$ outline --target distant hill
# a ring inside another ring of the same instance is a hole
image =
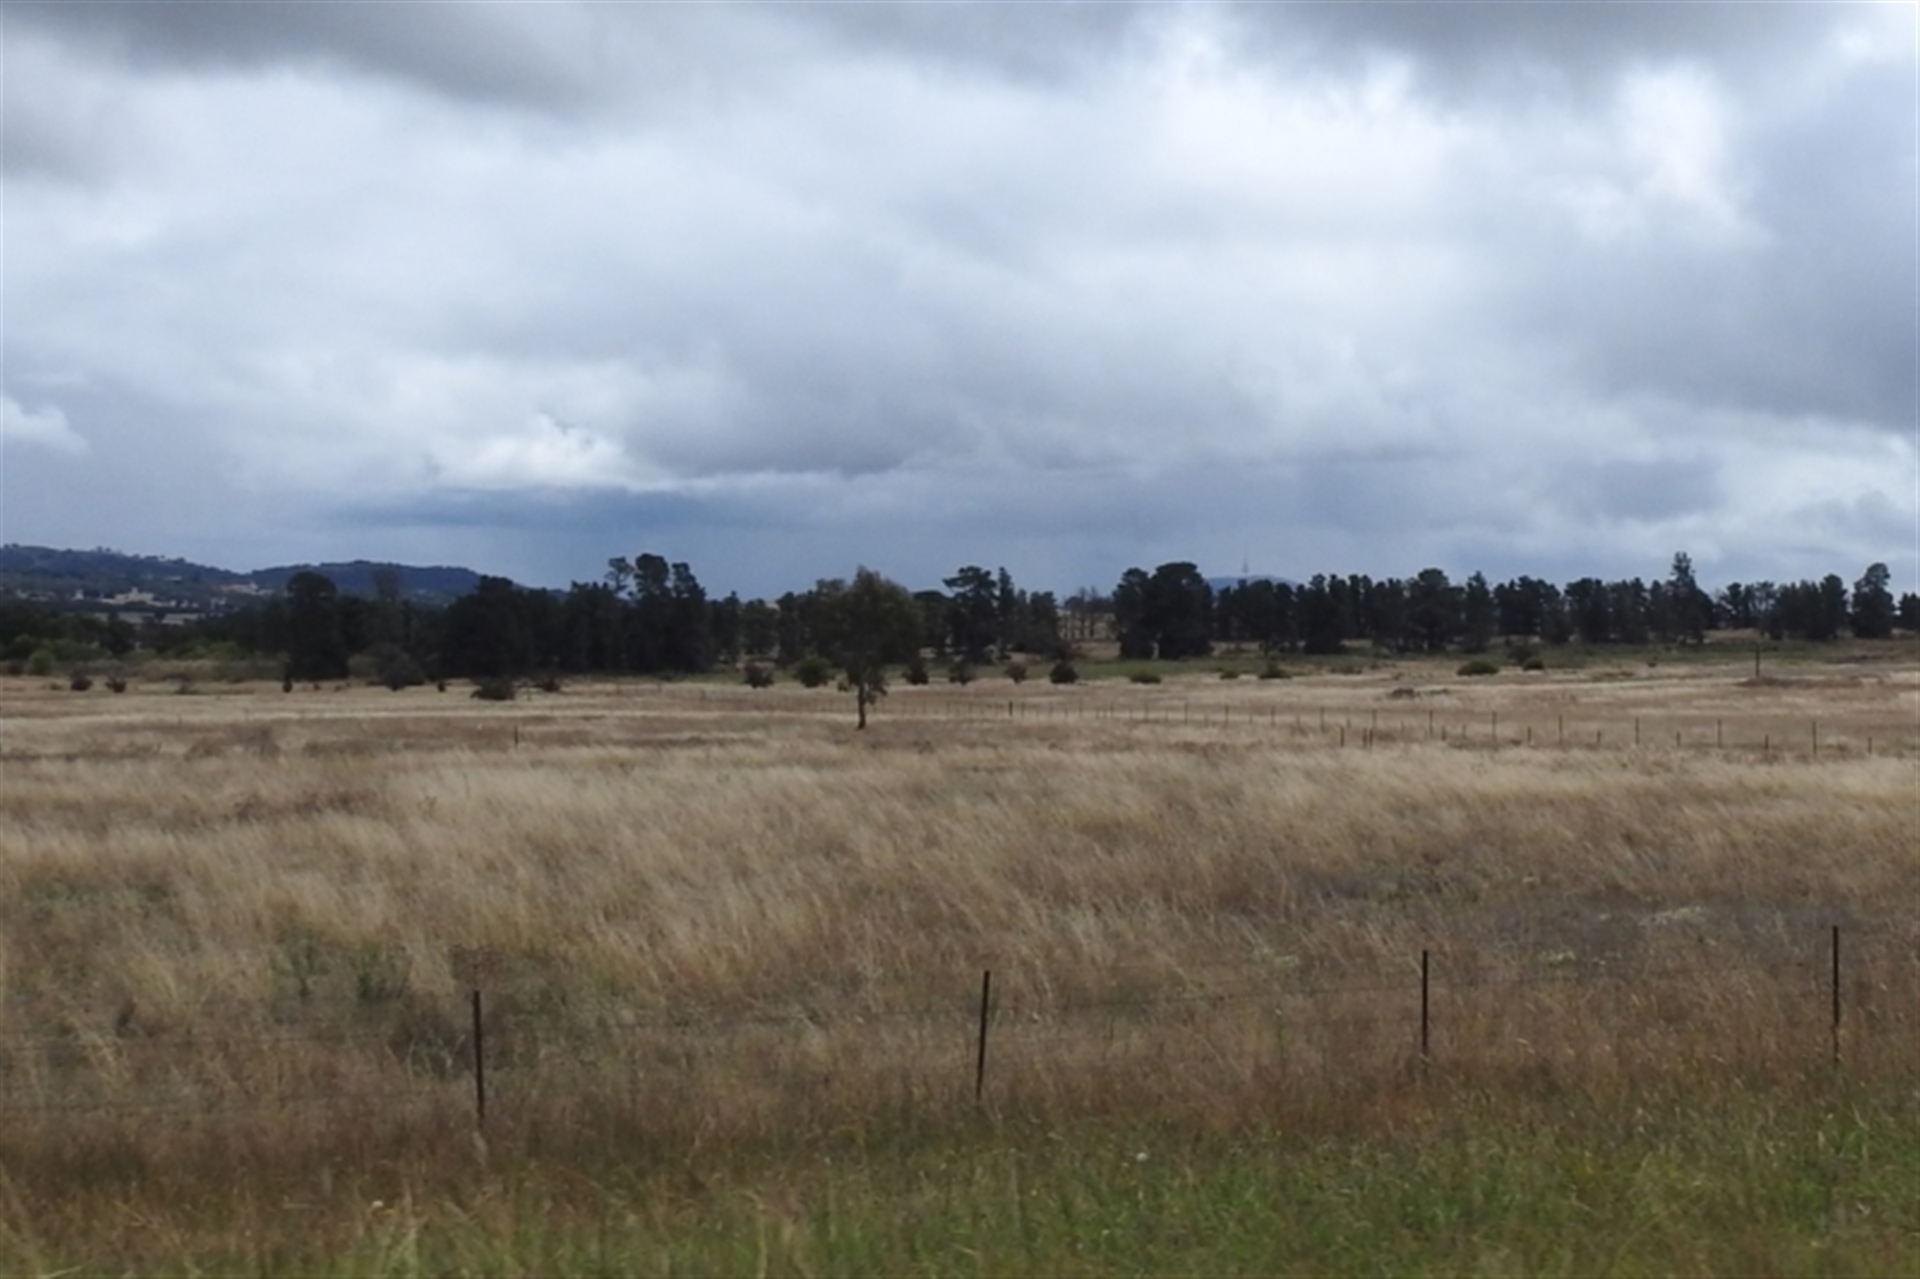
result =
[[[471,592],[477,585],[480,574],[466,568],[443,566],[410,566],[358,560],[314,565],[292,565],[261,569],[245,575],[247,580],[269,590],[281,590],[292,576],[301,571],[313,571],[329,577],[343,594],[370,596],[375,594],[374,575],[377,570],[390,567],[399,571],[401,591],[405,597],[426,602],[444,602]]]
[[[377,569],[397,569],[403,596],[420,603],[443,604],[474,589],[480,575],[469,569],[444,566],[413,566],[360,561],[314,565],[290,565],[243,572],[166,557],[130,554],[104,548],[83,551],[8,544],[0,547],[0,596],[55,601],[115,602],[131,596],[150,596],[156,607],[163,605],[218,612],[244,605],[252,599],[279,593],[294,574],[304,570],[318,571],[333,580],[344,594],[372,596]]]

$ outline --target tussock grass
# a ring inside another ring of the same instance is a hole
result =
[[[1332,1188],[1358,1173],[1315,1142],[1359,1140],[1358,1161],[1418,1156],[1450,1124],[1524,1179],[1469,1252],[1434,1250],[1437,1233],[1403,1229],[1392,1268],[1582,1270],[1607,1230],[1552,1251],[1567,1170],[1588,1157],[1614,1207],[1595,1216],[1645,1236],[1619,1254],[1626,1269],[1737,1269],[1739,1241],[1702,1238],[1707,1216],[1658,1217],[1605,1133],[1608,1110],[1652,1097],[1682,1131],[1743,1118],[1783,1149],[1823,1149],[1843,1097],[1869,1143],[1846,1176],[1877,1184],[1914,1161],[1910,1142],[1878,1154],[1889,1117],[1912,1117],[1920,1061],[1920,673],[1907,665],[1799,670],[1793,684],[1742,686],[1739,671],[1696,664],[1599,683],[1557,673],[1467,690],[1394,671],[1284,681],[899,689],[864,735],[832,692],[589,685],[499,708],[420,690],[243,691],[188,698],[137,689],[111,701],[0,686],[0,1168],[8,1255],[29,1268],[67,1258],[390,1269],[578,1268],[582,1237],[536,1221],[597,1222],[624,1268],[902,1269],[915,1251],[987,1247],[1013,1211],[1046,1219],[1030,1250],[988,1251],[989,1269],[1256,1269],[1260,1257],[1333,1272],[1363,1265],[1344,1230],[1377,1230],[1381,1203],[1285,1198],[1214,1252],[1202,1227],[1284,1163]],[[1114,1252],[1090,1251],[1083,1221],[1122,1212],[1125,1186],[1074,1155],[1116,1140],[1148,1143],[1159,1194],[1189,1205],[1194,1247],[1156,1253],[1119,1221]],[[956,1194],[947,1225],[919,1235],[890,1226],[942,1149],[986,1182]],[[1865,1270],[1912,1257],[1913,1235],[1886,1210],[1841,1225],[1821,1227]],[[492,1091],[484,1162],[474,1155],[468,990],[485,992]],[[972,1104],[973,1022],[981,969],[993,969],[996,995],[985,1108]],[[1801,1202],[1775,1179],[1780,1225],[1751,1252],[1762,1268],[1797,1267]],[[1844,937],[1842,1067],[1833,1068],[1826,950],[1832,924]],[[1037,1162],[1048,1167],[1042,1205],[994,1190],[991,1178]],[[799,1188],[848,1200],[841,1218],[748,1200]],[[178,1236],[137,1246],[86,1221],[174,1221]],[[1433,963],[1431,1062],[1418,1061],[1419,957]],[[730,1188],[681,1188],[670,1213],[630,1207],[667,1185],[718,1177]],[[1712,1166],[1704,1139],[1674,1164],[1683,1180]],[[1755,749],[1778,726],[1808,743]],[[1321,1244],[1273,1252],[1299,1231]]]

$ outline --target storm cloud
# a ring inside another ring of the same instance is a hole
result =
[[[1846,573],[1883,559],[1907,589],[1920,569],[1920,102],[1914,10],[1899,6],[1563,4],[1094,5],[40,4],[5,5],[5,537],[186,555],[235,566],[364,556],[459,562],[541,583],[596,576],[608,555],[660,550],[722,589],[773,593],[865,562],[921,586],[965,563],[1006,564],[1025,585],[1066,590],[1171,558],[1299,576],[1321,571],[1658,575],[1684,549],[1707,581]]]

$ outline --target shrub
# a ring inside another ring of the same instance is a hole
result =
[[[1002,670],[1013,683],[1018,684],[1025,681],[1029,673],[1027,664],[1023,661],[1016,659],[1007,662]]]
[[[90,676],[82,672],[75,672],[71,677],[69,683],[69,690],[75,692],[85,692],[90,690],[94,684]]]
[[[1490,676],[1497,675],[1500,669],[1498,663],[1483,657],[1469,660],[1458,667],[1456,672],[1459,676],[1468,677]]]
[[[1526,669],[1526,664],[1537,657],[1537,650],[1531,642],[1524,640],[1510,643],[1507,647],[1507,655],[1510,661]]]
[[[563,691],[562,681],[557,676],[548,675],[539,680],[535,685],[540,691],[551,694],[557,694]]]
[[[112,693],[117,694],[124,693],[128,686],[126,680],[119,676],[112,676],[107,679],[107,686]]]
[[[1539,672],[1547,669],[1544,659],[1537,655],[1530,655],[1523,660],[1522,669],[1529,672]]]
[[[1292,676],[1275,662],[1270,660],[1258,674],[1257,678],[1265,680],[1288,679]]]
[[[477,680],[470,696],[475,699],[490,701],[512,701],[517,699],[517,689],[513,679],[494,677]]]
[[[427,676],[418,661],[400,645],[390,642],[381,642],[350,659],[349,666],[351,675],[371,684],[382,685],[393,691],[424,684]]]
[[[1063,658],[1054,663],[1048,674],[1049,681],[1056,685],[1070,685],[1076,683],[1079,677],[1076,668],[1070,660]]]
[[[923,657],[917,652],[906,665],[904,673],[904,679],[909,685],[918,686],[923,686],[928,684],[930,680],[930,672]]]
[[[362,1005],[382,1004],[401,998],[408,989],[411,967],[410,956],[403,948],[367,943],[355,948],[352,959],[355,999]]]
[[[1157,685],[1162,682],[1162,678],[1158,673],[1150,671],[1137,671],[1128,676],[1131,683],[1143,685]]]
[[[802,686],[808,689],[817,689],[828,683],[833,673],[829,664],[822,658],[816,655],[809,655],[802,658],[794,664],[793,673]]]
[[[947,671],[947,680],[951,683],[964,686],[971,683],[975,677],[972,665],[961,659],[955,659],[949,665]]]
[[[1237,680],[1240,676],[1240,672],[1236,669],[1229,668],[1219,671],[1219,678],[1222,680]]]
[[[744,681],[748,687],[758,689],[770,687],[776,682],[772,667],[759,663],[748,663],[743,670]]]
[[[53,673],[57,659],[54,650],[48,646],[43,646],[34,650],[27,662],[27,672],[37,678],[49,676]]]

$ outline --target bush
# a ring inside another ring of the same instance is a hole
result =
[[[832,668],[824,659],[816,655],[809,655],[794,663],[793,674],[803,687],[809,689],[817,689],[827,684],[832,677]]]
[[[1229,668],[1219,671],[1219,678],[1222,680],[1237,680],[1240,676],[1240,672],[1236,669]]]
[[[476,699],[488,701],[512,701],[517,699],[517,687],[511,678],[486,678],[475,681],[475,686],[470,696]]]
[[[125,692],[128,686],[126,680],[119,676],[112,676],[107,679],[107,687],[113,694],[120,694]]]
[[[92,688],[93,684],[91,677],[81,672],[76,672],[71,677],[69,683],[69,690],[75,692],[86,692]]]
[[[1150,671],[1137,671],[1128,676],[1131,683],[1142,685],[1157,685],[1162,682],[1162,678],[1158,673]]]
[[[923,657],[917,652],[906,665],[904,675],[905,682],[913,686],[923,686],[928,684],[930,680],[930,672]]]
[[[53,673],[57,660],[57,655],[50,646],[43,646],[34,650],[27,662],[27,673],[37,678],[49,676]]]
[[[1498,663],[1483,657],[1467,661],[1457,668],[1457,675],[1465,677],[1496,676],[1500,669]]]
[[[745,684],[750,688],[761,689],[771,687],[775,681],[774,673],[771,667],[760,663],[748,663],[744,668],[743,675]]]
[[[949,664],[947,671],[947,682],[963,686],[971,683],[975,677],[974,671],[971,665],[962,659],[956,659]]]
[[[1528,662],[1536,659],[1537,651],[1533,644],[1528,641],[1523,640],[1510,643],[1507,647],[1507,656],[1512,663],[1526,669]]]
[[[1014,684],[1019,684],[1025,681],[1029,673],[1027,664],[1023,661],[1015,659],[1007,662],[1002,670]]]
[[[561,681],[557,676],[548,675],[539,680],[535,685],[540,691],[551,694],[560,694],[564,689]]]
[[[1541,672],[1547,669],[1544,659],[1537,655],[1532,655],[1525,658],[1522,664],[1522,670],[1530,672]]]
[[[1054,663],[1048,674],[1049,681],[1056,685],[1070,685],[1076,683],[1079,677],[1076,668],[1070,660],[1063,658]]]
[[[1287,679],[1291,678],[1290,673],[1283,669],[1275,662],[1269,661],[1258,674],[1257,678],[1264,680]]]
[[[349,668],[351,676],[367,683],[384,686],[393,691],[426,683],[425,672],[415,658],[398,644],[382,641],[350,659]]]

